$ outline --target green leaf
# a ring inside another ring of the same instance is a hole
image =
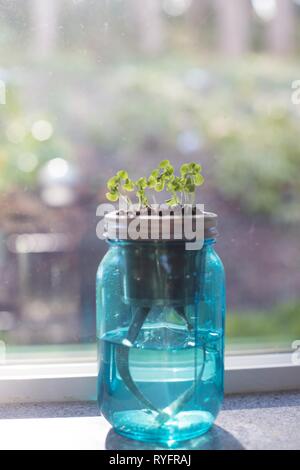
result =
[[[194,162],[193,162],[189,164],[189,173],[193,175],[195,175],[199,173],[202,169],[201,165],[198,164]]]
[[[164,175],[168,176],[166,177],[171,177],[174,173],[174,168],[172,167],[167,167],[165,170]]]
[[[118,186],[118,182],[116,177],[113,177],[109,179],[107,183],[107,188],[110,190],[117,190]]]
[[[189,170],[189,165],[187,164],[183,164],[180,169],[180,172],[182,176],[186,176],[184,175],[188,174]]]
[[[132,182],[128,177],[125,181],[125,182],[122,187],[123,187],[123,189],[130,192],[134,191],[135,187],[134,182]]]
[[[163,169],[165,168],[172,167],[172,166],[169,160],[164,160],[160,162],[159,167],[159,168],[163,168]]]
[[[151,175],[148,179],[148,187],[152,189],[154,189],[157,183],[157,178],[152,176]]]
[[[146,189],[148,185],[147,180],[146,178],[142,177],[136,182],[138,183],[136,183],[138,188],[144,190],[142,189]]]
[[[197,186],[201,186],[204,182],[204,177],[199,173],[197,174],[193,177],[194,183]]]
[[[117,176],[121,181],[121,179],[124,180],[128,179],[128,174],[125,170],[121,170],[117,172]]]
[[[173,182],[174,189],[176,192],[181,191],[182,191],[183,187],[183,182],[181,178],[177,177],[176,176]]]
[[[114,202],[118,201],[119,197],[119,194],[118,193],[108,192],[110,193],[106,193],[106,197],[109,201]]]
[[[194,162],[190,162],[192,163],[187,163],[182,165],[180,171],[183,177],[189,174],[192,175],[194,175],[200,172],[202,168],[201,165],[198,164]]]
[[[165,186],[165,183],[162,179],[160,182],[156,184],[155,189],[158,193],[159,192],[163,191]]]
[[[158,169],[156,169],[152,171],[150,177],[157,178],[159,177],[160,173]]]
[[[177,197],[175,196],[171,198],[167,200],[166,199],[166,203],[167,205],[172,207],[173,206],[177,206],[179,203],[179,201]]]

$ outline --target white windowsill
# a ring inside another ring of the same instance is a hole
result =
[[[96,399],[96,388],[97,366],[95,362],[88,362],[84,363],[46,364],[37,364],[9,365],[0,367],[0,403],[28,403],[88,401]],[[257,392],[300,390],[300,365],[293,365],[291,353],[280,353],[278,354],[269,354],[234,356],[226,356],[225,389],[225,394]]]

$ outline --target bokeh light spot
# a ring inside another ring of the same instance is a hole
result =
[[[162,5],[163,9],[168,15],[173,16],[179,16],[185,13],[187,9],[188,9],[192,2],[192,0],[164,0]]]
[[[57,158],[50,160],[48,164],[47,165],[47,169],[48,175],[50,178],[57,179],[64,178],[67,174],[69,169],[69,165],[67,161],[61,158]]]
[[[37,167],[38,165],[38,159],[36,155],[31,153],[24,153],[26,154],[21,154],[18,158],[17,163],[18,169],[22,171],[22,172],[29,173],[33,172]]]
[[[277,12],[277,4],[276,0],[250,0],[252,1],[252,5],[255,12],[260,19],[266,22],[271,21],[275,16]]]
[[[53,133],[53,128],[52,124],[48,121],[44,120],[39,120],[34,123],[31,130],[33,137],[37,140],[42,142],[48,140],[52,137]]]
[[[18,144],[22,143],[26,135],[26,129],[24,125],[22,123],[18,122],[14,122],[10,124],[6,130],[6,135],[10,143]]]

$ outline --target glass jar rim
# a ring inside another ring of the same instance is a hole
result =
[[[122,240],[146,242],[154,241],[171,242],[181,241],[186,242],[192,242],[196,240],[203,240],[214,239],[218,236],[217,225],[218,214],[210,212],[203,212],[195,215],[187,214],[181,215],[175,214],[171,216],[152,214],[120,214],[116,210],[105,215],[104,220],[104,237],[108,240]],[[191,224],[188,226],[193,228],[191,235],[195,234],[194,238],[186,238],[185,224]],[[130,226],[131,222],[141,229],[135,233],[135,238],[131,237]],[[168,230],[162,230],[162,223],[169,223]]]

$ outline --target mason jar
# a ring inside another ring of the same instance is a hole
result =
[[[99,267],[97,275],[97,331],[99,362],[98,389],[98,403],[102,414],[119,434],[136,440],[166,443],[188,440],[205,433],[212,425],[220,409],[223,398],[224,355],[225,281],[223,264],[215,250],[217,215],[204,212],[204,241],[200,249],[187,249],[186,240],[139,239],[134,240],[112,237],[108,228],[107,234],[108,250]],[[108,224],[112,220],[108,214]]]

